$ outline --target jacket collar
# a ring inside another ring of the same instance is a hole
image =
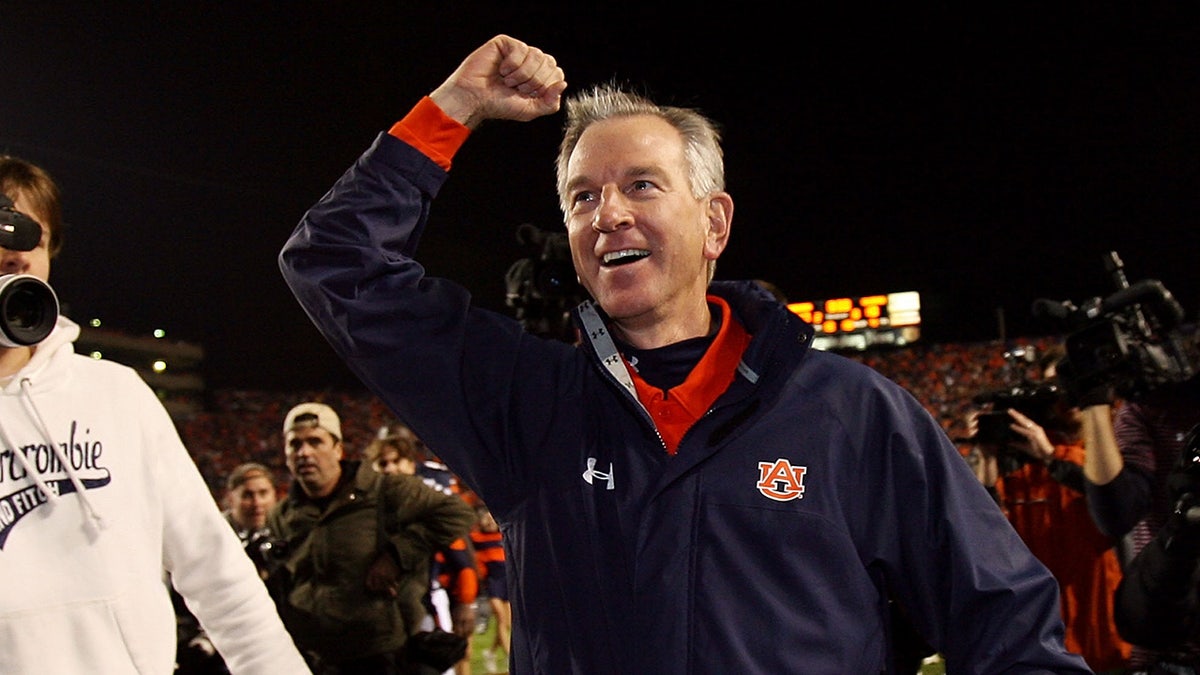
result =
[[[736,319],[752,337],[750,344],[742,356],[739,372],[752,382],[771,368],[773,360],[783,358],[800,358],[811,348],[814,329],[780,303],[767,291],[754,281],[724,281],[711,283],[707,292],[726,301]],[[608,331],[608,318],[597,304],[589,300],[577,306],[573,314],[580,334],[580,345],[593,354],[600,363],[633,398],[637,398],[635,387]]]

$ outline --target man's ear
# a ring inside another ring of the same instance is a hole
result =
[[[730,236],[733,213],[733,199],[726,191],[712,193],[708,198],[707,208],[708,228],[705,247],[705,257],[710,260],[716,260],[721,254],[727,245]]]

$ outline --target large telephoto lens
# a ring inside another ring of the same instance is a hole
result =
[[[0,347],[14,347],[34,345],[45,339],[55,327],[59,310],[59,305],[55,294],[49,285],[36,277],[29,275],[2,275],[0,279]]]

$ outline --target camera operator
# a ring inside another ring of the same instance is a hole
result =
[[[223,513],[250,558],[255,564],[260,577],[265,580],[278,560],[279,544],[273,538],[267,523],[267,514],[277,501],[278,493],[272,473],[266,466],[256,462],[246,462],[235,467],[226,480],[226,490],[224,498],[226,509]],[[223,675],[230,673],[204,630],[176,592],[171,595],[176,611],[178,644],[176,675]]]
[[[166,575],[203,624],[232,672],[242,674],[307,673],[307,667],[282,623],[268,593],[221,514],[162,403],[132,368],[73,352],[80,326],[54,311],[52,331],[36,344],[0,345],[0,511],[6,514],[0,533],[6,584],[0,600],[0,673],[170,673],[176,656],[175,621]],[[46,171],[25,160],[0,155],[0,191],[36,225],[32,242],[0,244],[0,273],[27,275],[47,283],[53,258],[61,245],[63,224],[59,188]],[[109,261],[110,271],[120,269],[120,261]]]
[[[1194,376],[1186,381],[1163,385],[1136,401],[1122,401],[1114,414],[1112,404],[1101,399],[1084,408],[1084,413],[1096,452],[1090,453],[1085,464],[1085,487],[1092,516],[1101,530],[1114,537],[1122,537],[1123,561],[1129,565],[1163,530],[1170,521],[1176,504],[1169,486],[1170,473],[1180,455],[1189,431],[1200,422],[1200,377]],[[1164,660],[1172,664],[1194,662],[1200,654],[1200,640],[1175,647],[1170,654],[1154,647],[1142,631],[1132,631],[1130,624],[1119,624],[1127,638],[1135,644],[1133,665],[1147,669]]]
[[[260,577],[266,579],[277,557],[272,551],[277,545],[267,524],[267,515],[278,499],[278,492],[272,473],[265,465],[255,462],[248,462],[235,467],[226,480],[226,508],[224,515],[258,569]]]
[[[1185,326],[1182,306],[1158,280],[1144,279],[1132,284],[1127,279],[1120,259],[1114,250],[1103,258],[1116,290],[1108,296],[1091,298],[1078,307],[1069,301],[1036,300],[1033,306],[1034,315],[1051,319],[1068,329],[1065,358],[1059,363],[1058,374],[1071,401],[1082,410],[1084,444],[1088,449],[1084,463],[1085,491],[1090,514],[1099,529],[1118,542],[1121,561],[1126,567],[1165,526],[1175,506],[1168,484],[1168,475],[1180,455],[1185,437],[1200,420],[1200,379],[1196,376],[1197,351],[1195,326]],[[1134,672],[1193,672],[1187,664],[1200,654],[1200,645],[1182,645],[1172,654],[1162,654],[1134,640],[1131,662]]]
[[[1179,672],[1195,673],[1199,664],[1194,652],[1188,653],[1188,646],[1194,646],[1200,635],[1200,600],[1197,574],[1200,569],[1200,433],[1199,425],[1192,429],[1185,440],[1183,450],[1167,478],[1169,498],[1174,505],[1164,525],[1131,562],[1116,594],[1116,620],[1122,634],[1141,645],[1162,651]]]
[[[1090,518],[1084,494],[1083,465],[1087,451],[1081,436],[1082,413],[1056,393],[1047,403],[1046,394],[1056,375],[1056,365],[1065,352],[1059,347],[1044,352],[1037,364],[1044,385],[1027,392],[1024,399],[1009,400],[993,415],[1005,424],[980,430],[978,415],[973,414],[967,423],[973,439],[972,451],[976,473],[1035,556],[1045,564],[1059,583],[1067,649],[1081,655],[1095,672],[1124,672],[1132,647],[1120,637],[1113,616],[1113,596],[1122,575],[1113,539],[1100,532]]]
[[[1183,440],[1194,425],[1200,422],[1200,378],[1195,376],[1184,382],[1164,385],[1137,401],[1122,401],[1113,414],[1113,401],[1098,401],[1084,408],[1085,418],[1092,422],[1099,452],[1085,466],[1088,494],[1092,501],[1092,513],[1101,529],[1113,536],[1132,535],[1130,558],[1147,543],[1164,524],[1173,506],[1166,488],[1167,477],[1183,447]]]

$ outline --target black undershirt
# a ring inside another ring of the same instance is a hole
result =
[[[638,349],[614,337],[614,341],[620,353],[631,365],[645,382],[661,390],[665,393],[684,382],[715,340],[718,333],[722,318],[721,308],[710,303],[709,308],[712,314],[710,330],[707,335],[682,341],[654,349]]]
[[[659,348],[643,350],[635,348],[619,340],[615,340],[618,350],[646,382],[665,392],[683,383],[706,352],[716,337],[716,332],[709,335],[690,339]]]

